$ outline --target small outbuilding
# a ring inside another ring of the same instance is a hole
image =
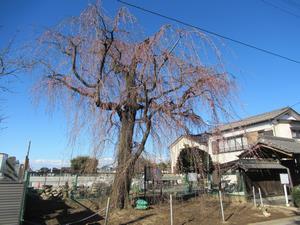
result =
[[[254,145],[248,150],[239,155],[239,159],[252,159],[256,161],[263,160],[276,161],[280,165],[286,168],[289,173],[290,182],[290,186],[296,185],[300,185],[300,142],[295,139],[285,138],[270,136],[264,136],[258,140],[256,144]]]
[[[248,194],[252,195],[252,188],[255,187],[256,191],[259,187],[263,196],[278,196],[283,195],[283,190],[282,185],[280,181],[280,174],[289,174],[289,169],[281,164],[276,160],[256,159],[240,159],[235,166],[240,173],[243,177],[244,185],[244,191]]]

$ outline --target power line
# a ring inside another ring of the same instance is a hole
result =
[[[300,101],[299,101],[291,105],[289,106],[292,107],[293,107],[299,104],[300,104]]]
[[[260,1],[267,5],[272,7],[285,13],[291,15],[295,17],[300,18],[300,15],[294,13],[286,9],[276,5],[276,4],[273,3],[265,0],[262,0]]]
[[[232,38],[206,29],[200,27],[183,21],[169,16],[164,15],[160,13],[153,11],[147,9],[130,3],[120,0],[116,0],[119,2],[123,4],[140,10],[169,20],[179,23],[183,25],[197,29],[202,31],[203,32],[225,39],[230,41],[253,49],[282,59],[299,64],[300,64],[300,61],[295,59],[290,58],[274,52],[258,47]]]
[[[291,7],[296,7],[298,10],[300,7],[300,3],[298,2],[296,2],[292,0],[284,0],[284,2],[288,3],[286,4],[293,6]]]

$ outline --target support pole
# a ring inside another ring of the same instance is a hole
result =
[[[256,198],[255,191],[255,187],[254,186],[252,187],[253,191],[253,197],[254,207],[258,206],[256,204]]]
[[[260,204],[262,207],[264,206],[262,196],[260,187],[257,189],[259,190]]]
[[[173,212],[172,199],[172,194],[170,194],[170,224],[173,225]]]
[[[146,185],[147,175],[148,177],[147,172],[147,166],[144,166],[144,198],[146,198]]]
[[[21,205],[21,211],[20,209],[19,220],[20,223],[21,225],[24,220],[24,211],[26,200],[26,195],[29,184],[30,178],[30,174],[29,172],[25,170],[24,173],[25,171],[24,177],[23,184],[24,182],[23,191]]]
[[[219,191],[219,195],[220,203],[222,218],[222,222],[225,222],[224,213],[222,199],[222,194],[220,190]]]
[[[110,197],[108,197],[107,202],[106,210],[105,217],[105,223],[103,224],[107,225],[108,223],[109,208],[110,204]]]
[[[28,171],[29,167],[29,156],[31,145],[31,141],[29,141],[27,152],[25,160],[24,169],[24,175],[23,173],[24,177],[25,179],[25,171]]]
[[[207,190],[210,190],[210,182],[209,173],[210,169],[208,168],[210,168],[209,161],[210,157],[209,159],[210,156],[207,152]]]
[[[288,200],[287,189],[286,184],[282,185],[284,186],[284,192],[285,196],[286,206],[289,207],[290,206]]]

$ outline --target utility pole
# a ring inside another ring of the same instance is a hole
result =
[[[29,143],[26,156],[24,166],[24,171],[27,171],[29,166],[29,156],[31,145],[31,141],[30,139]]]

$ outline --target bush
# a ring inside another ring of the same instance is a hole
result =
[[[293,188],[292,192],[292,196],[294,203],[294,204],[296,207],[300,207],[300,186],[297,186]]]

